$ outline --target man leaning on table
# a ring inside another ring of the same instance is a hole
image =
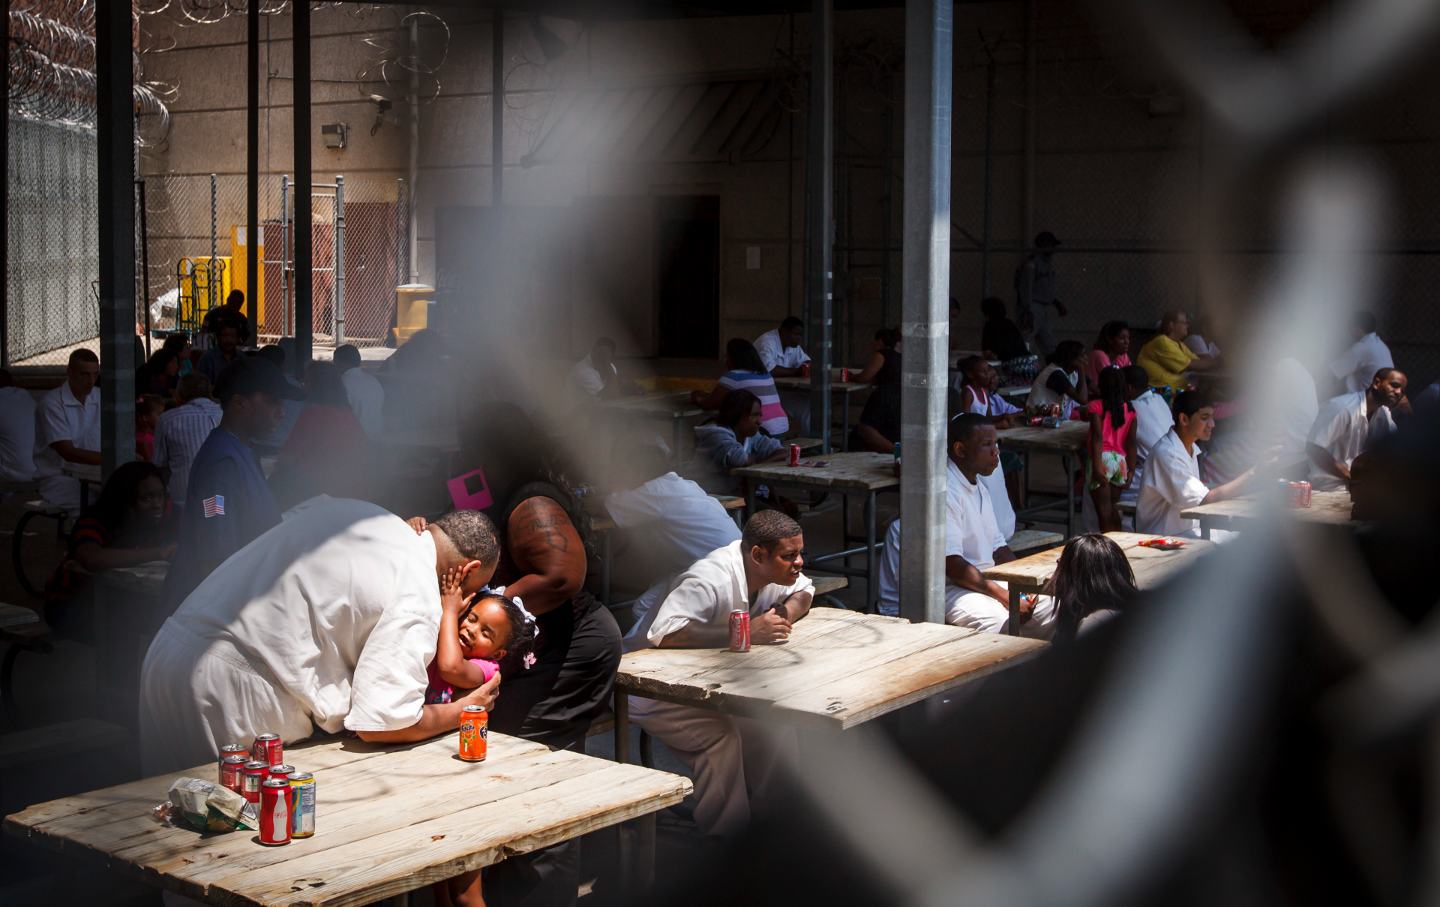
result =
[[[157,633],[143,664],[140,703],[142,764],[147,776],[214,761],[220,745],[249,742],[257,733],[276,732],[288,743],[311,737],[316,727],[327,735],[349,730],[374,743],[416,742],[455,729],[464,704],[492,706],[501,676],[450,703],[426,705],[427,667],[435,655],[441,617],[439,578],[452,569],[460,571],[465,594],[477,592],[493,575],[500,551],[494,525],[479,511],[454,511],[432,522],[418,535],[406,522],[371,503],[319,496],[292,509],[283,521],[229,558],[190,594]]]
[[[729,640],[729,614],[736,609],[749,610],[752,645],[784,644],[794,624],[809,612],[814,585],[802,572],[804,540],[800,524],[777,510],[756,512],[746,523],[740,540],[709,553],[672,581],[656,583],[636,604],[637,622],[626,639],[626,648],[726,648]],[[752,796],[760,799],[782,749],[794,747],[793,735],[749,720],[691,706],[630,697],[631,720],[678,754],[695,776],[695,821],[702,834],[728,836],[742,832],[750,823]]]
[[[1015,559],[997,522],[994,502],[982,478],[993,473],[1000,465],[996,428],[987,418],[975,413],[963,413],[952,418],[948,426],[945,537],[946,623],[986,632],[1004,632],[1009,620],[1009,591],[1005,584],[986,579],[982,570]],[[1022,635],[1047,638],[1055,617],[1052,598],[1028,597],[1021,603]]]
[[[1246,492],[1258,469],[1252,467],[1230,482],[1213,488],[1207,486],[1201,478],[1198,442],[1210,441],[1215,426],[1213,405],[1198,391],[1185,391],[1176,396],[1172,409],[1175,425],[1153,448],[1145,466],[1135,519],[1137,532],[1199,538],[1199,521],[1181,518],[1181,511],[1187,508],[1237,498]],[[1221,540],[1229,534],[1218,530],[1211,533],[1214,540]]]
[[[1317,415],[1307,440],[1306,451],[1311,462],[1310,481],[1315,490],[1335,490],[1344,488],[1351,479],[1350,468],[1356,458],[1377,440],[1395,431],[1394,411],[1406,406],[1407,376],[1395,368],[1381,368],[1373,375],[1370,385],[1359,392],[1343,394],[1327,401]]]

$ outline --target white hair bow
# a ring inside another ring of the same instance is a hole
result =
[[[528,623],[535,624],[537,621],[536,617],[526,609],[521,598],[517,596],[512,596],[511,600],[524,616]]]

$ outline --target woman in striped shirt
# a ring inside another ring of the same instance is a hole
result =
[[[789,423],[774,381],[751,342],[742,338],[733,338],[727,343],[726,354],[727,371],[708,394],[698,391],[692,392],[692,400],[696,405],[708,410],[718,410],[725,398],[734,390],[747,390],[754,394],[761,402],[761,429],[774,438],[789,432]]]

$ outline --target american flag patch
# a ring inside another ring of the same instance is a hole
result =
[[[223,495],[216,495],[203,500],[203,514],[206,519],[225,515],[225,503]]]

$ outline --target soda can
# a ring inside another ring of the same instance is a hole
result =
[[[463,708],[459,725],[459,757],[466,762],[484,762],[487,756],[488,738],[488,714],[484,706],[470,705]]]
[[[251,803],[259,804],[261,797],[261,790],[263,783],[268,778],[268,767],[261,762],[252,760],[244,765],[243,783],[240,793]]]
[[[224,787],[230,790],[243,795],[244,791],[244,784],[245,766],[247,761],[245,755],[227,755],[222,761],[219,776],[219,783]]]
[[[309,772],[296,772],[290,777],[291,799],[291,838],[306,838],[315,834],[316,785],[313,774]]]
[[[801,377],[808,379],[811,374],[811,366],[808,360],[801,365]]]
[[[291,838],[290,784],[288,780],[269,778],[262,785],[259,820],[259,838],[261,845],[276,846],[288,844]]]
[[[255,739],[251,748],[251,759],[262,762],[267,766],[283,763],[283,744],[280,737],[273,733],[261,733]]]
[[[251,749],[241,744],[228,744],[221,747],[219,753],[217,761],[217,766],[223,767],[224,762],[227,757],[234,756],[243,756],[247,762],[250,758]]]
[[[294,774],[295,770],[293,766],[286,764],[275,764],[267,767],[267,773],[269,778],[278,778],[284,780],[288,780]]]
[[[1312,485],[1307,481],[1289,482],[1290,502],[1292,507],[1299,508],[1310,508],[1312,501]]]
[[[789,445],[789,458],[788,465],[794,467],[799,465],[801,453],[800,445],[794,444]]]
[[[902,451],[901,442],[895,442],[893,449],[893,458],[895,465],[900,465],[902,458]]]
[[[850,383],[850,369],[842,367],[841,372],[841,383]]]
[[[750,638],[750,614],[744,609],[733,609],[729,617],[729,650],[733,652],[749,652],[751,643]]]

